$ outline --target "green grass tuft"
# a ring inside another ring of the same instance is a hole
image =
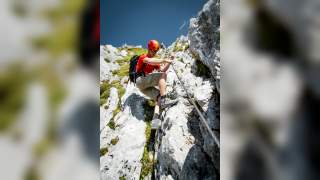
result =
[[[121,98],[125,92],[125,88],[121,85],[120,81],[114,81],[110,83],[109,81],[103,81],[100,85],[100,106],[102,106],[105,102],[106,104],[108,97],[109,99],[110,94],[110,90],[113,86],[114,87],[118,90],[118,94],[119,98]]]
[[[107,99],[101,98],[100,96],[100,106],[101,106],[107,102]]]
[[[151,102],[150,101],[146,101],[144,105],[144,110],[146,126],[145,133],[146,139],[146,143],[145,145],[142,159],[139,161],[143,164],[142,165],[140,176],[140,179],[142,180],[152,172],[153,165],[154,163],[152,159],[150,159],[149,154],[148,145],[150,144],[151,130],[151,121],[153,116],[154,110],[155,109],[151,106]]]
[[[146,145],[145,145],[142,159],[140,161],[142,165],[140,176],[140,180],[142,180],[151,173],[152,173],[153,163],[151,158],[150,160],[149,154],[148,147],[147,147],[150,142],[151,128],[151,122],[147,122],[146,124],[147,124],[145,132],[146,138]]]
[[[116,145],[118,143],[119,139],[119,137],[118,137],[111,139],[110,143],[113,145]]]
[[[111,119],[107,125],[107,127],[108,125],[110,129],[115,130],[116,125],[113,119]]]
[[[117,60],[116,61],[120,67],[118,70],[116,70],[112,71],[112,73],[114,76],[117,75],[121,78],[126,77],[124,76],[128,76],[129,70],[129,68],[130,60],[132,56],[129,55],[125,57]]]
[[[154,111],[154,106],[152,106],[154,101],[150,100],[151,101],[146,101],[143,106],[144,106],[144,114],[145,122],[150,122],[152,119]]]
[[[32,166],[28,168],[24,176],[24,179],[27,180],[38,180],[42,179],[40,175],[36,165],[32,165]]]
[[[109,125],[110,129],[115,130],[115,129],[117,126],[114,120],[115,116],[121,111],[120,106],[120,100],[116,108],[113,112],[113,116],[107,125],[108,127]]]
[[[106,155],[104,154],[108,153],[108,147],[103,147],[105,148],[101,148],[100,151],[100,157]]]
[[[147,50],[143,48],[127,48],[129,49],[125,49],[128,53],[128,55],[120,59],[116,60],[116,62],[120,67],[120,69],[112,72],[113,75],[117,75],[121,78],[128,76],[129,71],[129,67],[130,59],[131,59],[133,55],[139,55],[147,53]],[[120,48],[118,49],[122,50],[125,48]]]
[[[148,100],[147,102],[149,107],[155,107],[156,103],[154,100]]]
[[[26,86],[29,79],[27,72],[25,72],[22,65],[14,64],[10,66],[5,70],[0,73],[0,97],[1,101],[0,106],[0,132],[7,130],[11,127],[17,119],[17,116],[22,109],[26,99]]]
[[[48,138],[45,138],[43,139],[33,147],[33,151],[36,156],[41,157],[48,152],[48,151],[53,144],[53,141]]]
[[[116,115],[121,111],[120,108],[119,103],[118,106],[116,108],[113,112],[114,116]]]
[[[146,54],[148,51],[147,49],[141,48],[128,48],[127,50],[128,52],[133,54],[136,55]]]
[[[149,144],[150,143],[151,131],[151,122],[147,122],[146,125],[145,133],[146,137],[146,143]]]

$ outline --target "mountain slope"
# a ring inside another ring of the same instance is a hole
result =
[[[199,116],[189,101],[186,93],[183,89],[177,75],[181,77],[183,83],[187,88],[189,93],[196,100],[203,110],[210,128],[219,136],[219,106],[220,102],[218,90],[219,80],[219,69],[220,59],[218,55],[219,49],[211,44],[215,39],[202,39],[201,42],[192,40],[197,35],[202,37],[219,33],[217,28],[210,28],[203,32],[203,26],[210,27],[217,17],[215,13],[207,14],[208,11],[215,10],[219,5],[219,1],[210,0],[199,14],[198,18],[190,21],[198,21],[197,25],[191,23],[188,37],[180,36],[170,47],[159,50],[158,57],[165,57],[168,52],[176,57],[173,65],[179,74],[176,74],[171,66],[167,73],[167,92],[172,94],[179,99],[179,103],[163,112],[164,120],[161,127],[163,132],[160,141],[159,151],[157,155],[159,161],[153,162],[149,156],[148,147],[150,143],[150,121],[152,116],[154,103],[141,93],[133,84],[128,82],[128,73],[129,60],[132,55],[146,52],[144,48],[124,45],[118,48],[109,45],[101,46],[100,61],[100,86],[100,111],[100,170],[102,179],[151,179],[152,167],[155,167],[156,179],[219,179],[219,149],[212,138],[199,120]],[[213,19],[204,24],[202,13]],[[203,52],[214,47],[214,51]],[[217,46],[220,42],[214,42]],[[207,56],[198,55],[202,53]]]

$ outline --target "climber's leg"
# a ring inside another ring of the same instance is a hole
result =
[[[160,98],[159,98],[158,98],[154,111],[154,113],[151,124],[151,129],[158,129],[158,126],[159,128],[161,124],[160,115]],[[160,97],[160,95],[158,96]]]
[[[158,86],[160,78],[161,78],[163,73],[159,72],[161,73],[156,72],[158,73],[153,73],[146,75],[148,76],[143,77],[143,76],[138,78],[136,82],[137,87],[139,88],[141,92],[145,94],[147,96],[154,100],[157,100],[157,98],[160,93],[159,90],[154,86]]]
[[[141,92],[152,99],[154,99],[157,103],[155,107],[154,116],[151,125],[152,129],[157,129],[160,125],[161,124],[160,117],[160,109],[163,109],[169,106],[171,106],[177,103],[177,100],[173,101],[167,99],[166,96],[166,81],[167,77],[166,73],[162,72],[158,72],[156,73],[152,73],[144,77],[139,77],[136,82],[137,87],[139,88]],[[155,88],[155,86],[159,86],[159,89]]]
[[[174,105],[179,101],[177,100],[170,100],[166,95],[166,86],[167,74],[165,73],[164,72],[159,80],[159,83],[160,95],[157,100],[158,104],[160,108],[160,109],[164,109],[170,106]]]
[[[152,119],[151,125],[151,129],[156,129],[160,126],[161,122],[160,117],[160,93],[165,94],[166,77],[166,73],[152,73],[145,77],[144,78],[144,83],[139,84],[139,86],[137,85],[141,89],[142,86],[149,87],[142,90],[143,93],[156,101],[156,105],[154,111],[154,115]],[[159,86],[160,91],[156,88],[153,86]]]
[[[160,114],[160,100],[159,98],[156,102],[156,104],[154,110],[154,114]]]
[[[157,129],[161,123],[159,118],[160,110],[159,106],[158,97],[160,97],[160,93],[159,89],[155,88],[155,86],[158,86],[160,78],[162,77],[162,73],[152,73],[144,77],[139,77],[136,82],[136,84],[140,91],[147,96],[156,101],[156,105],[154,111],[154,115],[152,119],[151,128],[153,129]]]
[[[151,99],[156,101],[158,96],[160,93],[160,92],[157,88],[153,87],[147,87],[149,88],[141,89],[140,90],[143,94],[147,96]]]
[[[163,96],[166,94],[166,83],[167,75],[164,71],[164,73],[162,73],[161,78],[159,80],[159,84],[158,84],[160,91],[160,95]]]

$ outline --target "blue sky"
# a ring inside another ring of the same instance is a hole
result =
[[[206,2],[208,0],[100,0],[100,40],[100,44],[109,44],[118,47],[126,43],[132,45],[141,45],[145,47],[149,39],[156,39],[162,42],[166,45],[170,45],[178,37],[182,34],[186,35],[188,30],[189,23],[189,19],[196,16]]]

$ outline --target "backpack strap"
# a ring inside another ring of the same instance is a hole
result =
[[[137,68],[136,71],[136,73],[134,73],[134,86],[136,83],[136,79],[142,75],[145,76],[144,71],[143,73],[143,69],[145,65],[145,64],[144,62],[141,69],[141,73],[137,72]],[[141,55],[137,55],[138,57],[137,58],[139,59]],[[136,65],[137,67],[138,62]]]
[[[145,76],[145,74],[143,70],[146,65],[147,64],[143,62],[140,72],[137,72],[137,74]],[[137,58],[140,58],[141,54],[140,56]]]
[[[141,70],[141,72],[143,75],[144,77],[145,75],[145,74],[143,70],[146,65],[147,64],[143,62]]]

